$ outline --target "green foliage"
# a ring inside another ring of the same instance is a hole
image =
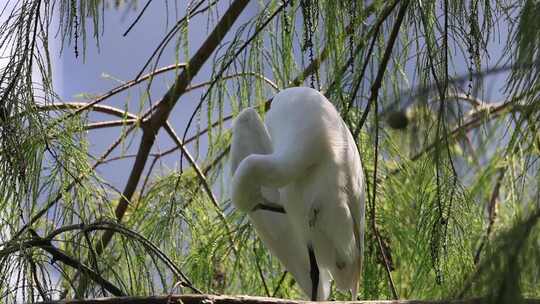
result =
[[[141,295],[186,292],[263,295],[291,298],[305,298],[292,278],[263,246],[245,215],[235,210],[228,199],[230,120],[247,106],[255,106],[263,116],[269,99],[283,87],[313,84],[333,102],[356,137],[364,168],[368,190],[365,262],[359,297],[363,299],[392,299],[387,267],[401,299],[442,299],[486,296],[492,304],[514,302],[526,297],[539,297],[539,199],[540,113],[538,73],[539,35],[537,18],[540,5],[535,1],[373,1],[367,6],[359,1],[259,1],[258,12],[233,27],[229,40],[221,41],[208,63],[213,68],[210,78],[185,89],[200,95],[200,106],[193,113],[194,121],[184,131],[194,137],[178,138],[173,125],[156,136],[156,142],[163,143],[168,135],[176,144],[168,150],[137,139],[149,130],[147,110],[164,96],[152,87],[154,76],[174,69],[157,70],[164,48],[174,49],[175,76],[179,76],[190,59],[190,19],[203,18],[212,30],[228,5],[206,0],[190,2],[186,18],[175,16],[178,23],[164,29],[169,32],[143,69],[151,73],[115,88],[111,94],[93,98],[81,94],[88,106],[60,101],[54,92],[49,49],[50,39],[62,39],[64,52],[84,53],[86,42],[100,43],[100,33],[107,28],[102,15],[111,7],[133,9],[142,5],[136,1],[51,1],[23,0],[0,12],[0,46],[7,63],[0,71],[0,298],[8,302],[115,295],[115,286],[122,294]],[[140,158],[130,154],[137,145],[147,152],[146,167],[138,173],[135,185],[126,177],[124,189],[116,189],[99,170],[113,162]],[[489,88],[479,83],[486,77],[509,70],[502,102],[483,101]],[[93,152],[92,130],[106,127],[118,133],[118,139],[99,155]],[[486,65],[493,39],[507,39],[502,67]],[[104,106],[108,96],[130,89],[123,109]],[[402,113],[408,128],[393,131],[385,121],[390,113]],[[94,112],[115,115],[121,123],[96,125]],[[58,37],[48,37],[54,30],[52,13],[56,8],[60,22]],[[345,300],[351,296],[333,290],[332,299]],[[400,26],[396,41],[389,40],[394,26]],[[154,1],[153,5],[173,6],[171,1]],[[390,52],[388,66],[381,65],[384,54]],[[398,18],[400,8],[407,9],[403,21]],[[390,263],[386,266],[380,250],[385,252]],[[181,151],[180,141],[193,156]],[[176,163],[166,162],[171,154]],[[466,76],[459,66],[466,64]],[[139,98],[130,93],[143,92]]]

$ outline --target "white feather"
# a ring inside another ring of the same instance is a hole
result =
[[[286,269],[290,272],[306,295],[311,295],[312,284],[309,275],[310,267],[308,254],[300,239],[295,233],[287,215],[270,211],[258,210],[248,214],[251,222],[264,244],[282,263]],[[254,109],[248,108],[241,112],[236,119],[233,128],[233,134],[231,150],[231,171],[233,175],[241,161],[251,154],[272,154],[272,146],[267,130]],[[329,275],[326,271],[321,273],[318,288],[318,300],[324,300],[328,297],[330,289],[330,280]],[[280,194],[277,188],[267,187],[259,187],[260,195],[266,200],[277,205],[281,205]]]

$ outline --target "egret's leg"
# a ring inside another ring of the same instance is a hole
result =
[[[310,244],[308,247],[309,258],[310,264],[310,273],[312,285],[312,291],[311,300],[313,301],[317,301],[317,294],[319,282],[319,270],[313,248]]]

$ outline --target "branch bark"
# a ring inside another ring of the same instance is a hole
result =
[[[359,301],[346,301],[316,302],[265,297],[245,296],[193,295],[164,295],[162,296],[136,297],[100,298],[96,299],[78,300],[55,301],[39,302],[42,304],[126,304],[168,304],[172,303],[193,304],[295,304],[318,303],[347,304],[481,304],[488,303],[486,299],[478,298],[455,300],[381,300]],[[531,304],[540,304],[540,299],[524,299],[522,303]]]

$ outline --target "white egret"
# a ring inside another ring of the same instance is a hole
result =
[[[356,296],[363,260],[363,243],[365,227],[365,197],[363,172],[358,151],[350,132],[332,104],[318,91],[308,88],[291,88],[282,91],[275,96],[265,121],[272,149],[247,155],[238,163],[232,181],[232,201],[239,210],[253,214],[261,211],[260,206],[278,202],[284,208],[287,217],[286,226],[266,225],[266,233],[270,235],[274,231],[288,237],[288,242],[301,243],[293,249],[307,253],[309,262],[309,272],[300,270],[295,276],[298,281],[309,280],[312,286],[318,286],[329,271],[338,289],[349,290]],[[298,259],[298,253],[284,254],[278,257],[286,265],[295,263],[294,259]],[[321,299],[318,288],[311,287],[311,300]],[[265,210],[266,214],[258,219],[262,222],[270,211]],[[274,195],[268,195],[264,189],[269,189]],[[272,244],[267,244],[272,251]],[[241,126],[235,126],[235,131]]]
[[[309,275],[310,271],[310,266],[308,252],[289,221],[288,216],[284,213],[261,209],[252,211],[248,215],[259,236],[267,248],[281,261],[284,266],[293,276],[301,288],[308,296],[312,296],[312,283]],[[272,154],[272,145],[267,131],[255,109],[248,108],[242,111],[237,117],[233,126],[233,135],[231,149],[231,173],[234,174],[240,162],[250,154]],[[260,191],[266,207],[273,205],[274,209],[282,208],[280,200],[280,194],[277,188],[260,187],[255,191]],[[324,271],[319,281],[316,300],[324,300],[328,297],[330,289],[330,280],[328,272]]]

